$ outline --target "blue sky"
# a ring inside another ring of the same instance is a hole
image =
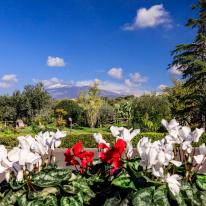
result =
[[[0,94],[10,93],[16,89],[22,89],[25,84],[30,84],[42,80],[47,88],[55,88],[70,85],[89,85],[94,81],[98,80],[102,89],[128,94],[130,93],[138,95],[148,91],[158,90],[159,85],[171,85],[171,79],[179,76],[174,67],[172,71],[167,71],[167,66],[171,61],[170,51],[174,49],[176,44],[186,42],[191,42],[196,31],[183,27],[188,18],[195,15],[191,10],[191,5],[196,2],[192,0],[105,0],[103,1],[97,0],[21,0],[17,1],[13,0],[1,0],[0,5]]]

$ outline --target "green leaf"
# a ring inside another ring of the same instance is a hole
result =
[[[77,180],[79,181],[73,181],[72,184],[75,188],[78,188],[80,192],[87,194],[88,196],[92,198],[93,197],[95,197],[95,193],[91,190],[86,181],[82,180]]]
[[[167,196],[167,190],[166,186],[162,186],[158,188],[154,191],[153,200],[155,205],[157,206],[161,205],[166,206],[170,206]]]
[[[68,181],[71,176],[71,171],[68,169],[55,169],[55,170],[47,172],[43,171],[33,176],[32,180],[34,185],[41,187],[50,187],[59,185],[62,182],[67,180]]]
[[[41,198],[45,199],[48,195],[52,194],[55,195],[59,192],[59,189],[55,187],[47,187],[49,188],[45,188],[41,191],[33,192],[30,191],[28,195],[29,200],[30,199]]]
[[[72,196],[70,197],[62,197],[61,200],[61,206],[83,206],[83,200],[81,195],[80,193],[75,196],[73,198]]]
[[[52,195],[48,195],[46,198],[46,200],[44,204],[46,206],[57,206],[58,204],[56,196]]]
[[[199,197],[197,197],[197,192],[198,192],[196,188],[191,186],[190,183],[186,182],[182,182],[181,188],[180,192],[181,192],[183,197],[186,204],[189,205],[201,206]]]
[[[25,192],[24,190],[21,190],[14,192],[10,190],[7,194],[2,200],[0,203],[1,206],[9,206],[14,205],[17,201],[17,199],[21,197]]]
[[[116,178],[112,181],[112,185],[114,185],[121,188],[128,188],[136,190],[136,188],[132,180],[131,181],[131,177],[127,174],[121,174],[120,176]]]
[[[19,206],[27,206],[28,203],[26,194],[23,195],[19,198],[17,200]]]
[[[150,206],[154,205],[152,199],[153,199],[153,195],[155,188],[156,187],[151,186],[153,187],[144,188],[139,190],[133,194],[133,198],[132,203],[134,206]]]
[[[206,190],[206,175],[197,175],[196,178],[197,178],[196,181],[197,186],[202,190]]]
[[[13,191],[14,190],[18,190],[22,188],[25,184],[26,183],[21,183],[16,181],[16,179],[12,178],[9,182],[9,184]]]
[[[64,185],[61,187],[66,193],[73,194],[77,194],[79,190],[73,186],[71,185]]]
[[[104,206],[118,206],[119,205],[121,201],[121,197],[120,197],[119,193],[116,193],[114,196],[109,198],[105,201]]]

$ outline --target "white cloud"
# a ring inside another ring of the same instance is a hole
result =
[[[10,82],[18,82],[17,76],[14,74],[5,74],[1,79],[3,80],[1,81]]]
[[[130,78],[133,83],[146,83],[148,81],[147,77],[141,75],[141,74],[137,72],[135,73],[130,73]]]
[[[163,90],[168,87],[168,86],[164,84],[160,84],[158,87],[158,89],[162,91]]]
[[[18,79],[16,75],[14,74],[6,74],[1,77],[0,86],[1,89],[4,89],[13,87],[15,84],[16,83],[18,82]]]
[[[10,88],[10,84],[6,82],[0,82],[0,88],[3,89]]]
[[[123,83],[116,83],[109,81],[102,81],[98,79],[91,80],[75,81],[66,81],[53,77],[53,78],[46,80],[41,80],[41,81],[45,86],[46,89],[59,89],[57,88],[69,87],[67,88],[74,86],[78,87],[87,86],[91,86],[95,83],[94,82],[98,81],[99,85],[99,89],[102,90],[115,93],[119,95],[132,95],[139,96],[145,93],[145,91],[137,88],[135,87],[131,87]]]
[[[123,77],[123,71],[121,67],[114,67],[112,68],[107,72],[109,76],[110,76],[116,79],[122,79]]]
[[[59,57],[56,57],[48,56],[47,63],[48,66],[51,67],[64,67],[65,65],[64,59]]]
[[[137,72],[133,73],[130,73],[129,78],[125,79],[124,82],[127,86],[132,87],[136,87],[141,85],[142,84],[147,82],[148,80],[149,79],[145,76],[143,76],[139,73]]]
[[[140,28],[153,28],[158,26],[161,25],[168,27],[171,27],[171,19],[168,12],[167,12],[162,4],[158,4],[160,5],[155,5],[149,8],[150,9],[145,8],[141,8],[137,10],[137,14],[135,18],[133,23],[129,24],[127,24],[122,28],[125,30],[134,30]]]
[[[182,70],[181,72],[178,68],[181,66],[179,65],[173,65],[169,70],[169,72],[173,75],[182,75]]]

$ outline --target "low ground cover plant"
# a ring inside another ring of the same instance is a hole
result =
[[[142,137],[137,144],[138,155],[134,156],[132,141],[141,131],[112,126],[111,132],[114,139],[114,143],[107,142],[100,133],[95,133],[93,136],[98,148],[98,158],[94,157],[94,153],[87,151],[83,147],[82,141],[77,143],[65,151],[65,158],[68,168],[59,168],[53,163],[55,159],[52,154],[54,148],[60,146],[61,139],[66,135],[59,131],[55,133],[49,132],[41,133],[34,138],[30,137],[18,137],[19,145],[8,152],[5,147],[1,145],[0,164],[0,173],[5,173],[6,180],[1,185],[1,190],[0,205],[18,205],[22,206],[27,205],[75,205],[79,206],[88,205],[164,205],[206,205],[206,175],[200,172],[204,165],[206,158],[206,148],[204,144],[197,148],[191,146],[199,141],[204,130],[198,128],[192,131],[189,127],[179,125],[174,119],[169,122],[162,120],[162,123],[168,132],[162,139],[154,141],[147,137]]]

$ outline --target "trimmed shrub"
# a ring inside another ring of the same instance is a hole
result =
[[[75,143],[80,142],[82,142],[85,148],[96,148],[97,146],[97,144],[92,136],[94,135],[92,134],[82,134],[78,135],[74,135],[70,136],[70,135],[65,138],[62,139],[62,142],[61,147],[64,148],[72,147]],[[163,138],[165,134],[163,133],[148,132],[146,133],[142,133],[138,135],[134,138],[132,142],[134,147],[136,147],[137,144],[140,139],[145,136],[150,138],[154,140],[152,141],[155,141]],[[103,138],[108,142],[112,144],[114,143],[115,139],[111,134],[103,134]]]
[[[0,145],[5,145],[7,147],[14,147],[18,145],[18,141],[16,137],[6,136],[1,136],[0,139]]]

